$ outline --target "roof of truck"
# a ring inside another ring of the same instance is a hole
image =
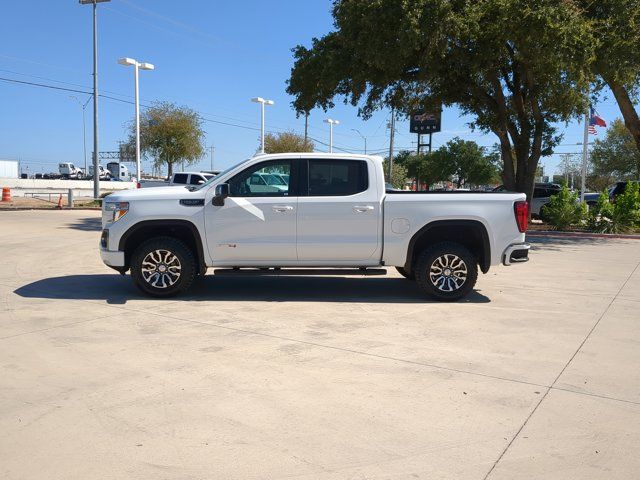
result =
[[[321,158],[354,159],[360,159],[367,158],[381,162],[383,158],[377,155],[354,154],[348,153],[343,153],[311,152],[291,152],[287,153],[265,154],[257,154],[252,158],[281,158],[285,157],[298,158]]]

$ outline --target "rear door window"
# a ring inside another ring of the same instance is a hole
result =
[[[311,159],[308,165],[308,196],[350,196],[367,190],[368,186],[368,175],[367,162],[359,160],[321,159]]]

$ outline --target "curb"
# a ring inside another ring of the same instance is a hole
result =
[[[640,240],[640,235],[636,234],[607,234],[601,233],[579,232],[549,231],[544,231],[528,231],[526,234],[527,237],[541,237],[572,238],[619,239]]]

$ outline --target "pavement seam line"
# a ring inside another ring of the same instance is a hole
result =
[[[541,398],[526,418],[515,434],[502,451],[500,455],[492,465],[490,469],[482,480],[487,480],[490,476],[511,446],[532,417],[551,390],[564,390],[554,388],[556,383],[585,344],[609,310],[624,288],[640,266],[640,261],[627,277],[607,306],[569,359]]]
[[[43,332],[65,327],[70,326],[86,323],[93,321],[107,318],[115,316],[111,314],[93,318],[72,322],[62,324],[41,329],[9,335],[7,336],[0,337],[0,341],[26,335]]]
[[[294,338],[268,334],[255,331],[237,328],[195,320],[186,319],[167,314],[146,311],[119,305],[105,305],[107,306],[128,312],[143,313],[166,319],[177,320],[181,322],[207,326],[235,332],[293,342],[312,346],[381,359],[446,371],[513,383],[548,389],[552,388],[556,390],[560,390],[578,395],[590,396],[629,404],[640,405],[640,402],[613,397],[590,392],[582,392],[575,390],[560,388],[528,381],[459,369],[402,358],[382,355],[341,347],[311,342]]]
[[[110,304],[104,304],[100,301],[91,299],[85,299],[86,302],[113,308],[127,312],[145,313],[159,317],[197,324],[243,333],[250,335],[255,335],[309,345],[321,348],[331,349],[375,358],[383,359],[425,367],[434,369],[447,371],[514,383],[533,386],[547,389],[551,388],[579,395],[590,396],[640,406],[640,402],[618,398],[590,392],[584,392],[521,380],[469,371],[460,369],[395,357],[380,355],[367,352],[311,342],[292,338],[267,334],[250,330],[240,329],[206,322],[191,320],[160,313],[155,313],[128,307],[124,305]],[[494,307],[512,311],[512,307]],[[179,299],[165,303],[170,304],[178,303]],[[95,319],[108,318],[113,315],[107,315]],[[24,334],[35,333],[40,331],[24,332]],[[40,289],[29,287],[31,290],[40,291]],[[12,337],[0,337],[0,340]],[[12,285],[6,285],[12,288],[17,288]],[[74,323],[59,326],[73,325]],[[608,305],[603,314],[608,310]],[[82,323],[85,321],[75,322]]]

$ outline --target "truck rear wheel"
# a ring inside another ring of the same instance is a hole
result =
[[[441,301],[457,301],[470,293],[476,283],[478,271],[476,258],[467,248],[460,244],[452,242],[443,242],[431,246],[420,253],[415,267],[416,280],[421,289],[430,296]]]
[[[196,274],[196,262],[192,251],[181,241],[171,237],[156,237],[145,242],[136,249],[131,258],[131,275],[135,284],[143,293],[157,297],[166,297],[173,296],[185,291],[191,286]]]

